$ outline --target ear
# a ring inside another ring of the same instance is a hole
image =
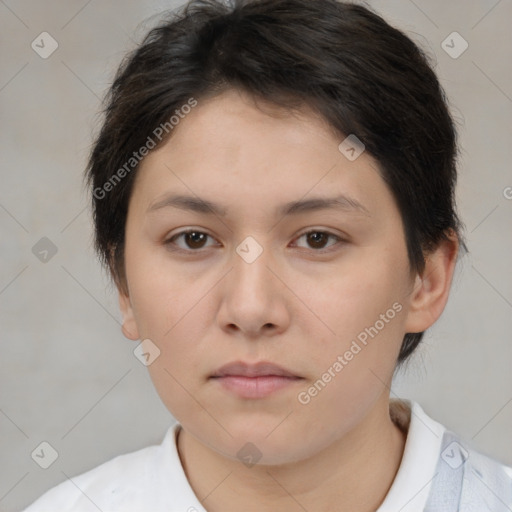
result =
[[[129,295],[125,292],[118,288],[119,300],[119,304],[123,319],[122,327],[122,331],[125,337],[131,340],[136,340],[140,339],[140,337],[133,310]]]
[[[442,240],[436,249],[427,255],[425,268],[421,276],[416,274],[415,282],[409,300],[409,305],[405,327],[405,332],[411,333],[422,332],[434,324],[441,315],[447,303],[459,248],[458,238],[454,232],[449,232],[447,240]]]

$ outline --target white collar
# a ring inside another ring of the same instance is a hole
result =
[[[407,431],[407,437],[404,451],[398,472],[386,497],[376,512],[417,512],[425,509],[440,453],[442,440],[445,430],[444,426],[430,418],[423,410],[419,404],[410,400],[390,399],[390,413],[393,420],[398,426]]]

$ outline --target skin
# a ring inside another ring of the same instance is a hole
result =
[[[406,438],[389,417],[389,388],[404,333],[424,331],[438,319],[447,301],[458,248],[455,235],[429,254],[423,276],[414,274],[409,266],[401,217],[391,193],[380,176],[376,162],[366,152],[351,162],[338,149],[341,138],[318,116],[306,108],[293,116],[239,92],[233,89],[201,102],[175,128],[170,139],[144,159],[137,175],[127,217],[125,254],[126,290],[118,286],[124,333],[131,340],[150,339],[161,351],[148,370],[162,401],[183,427],[178,438],[179,453],[190,484],[208,511],[351,511],[375,511],[388,492],[400,464]],[[271,361],[302,377],[286,388],[260,399],[239,398],[209,378],[221,365],[236,361]],[[325,387],[304,406],[297,395],[314,384],[352,344],[358,334],[376,322],[396,302],[403,307]],[[274,214],[282,203],[315,197],[332,197],[343,193],[361,203],[368,211],[326,209],[285,216]],[[170,193],[198,196],[226,207],[227,216],[199,213],[169,206],[147,211]],[[248,264],[235,250],[250,235],[264,250],[256,260]],[[262,453],[257,465],[246,467],[236,455],[248,441]],[[174,238],[174,245],[165,242],[188,227],[209,235],[206,239]],[[310,239],[302,234],[309,230],[332,233],[335,237]]]

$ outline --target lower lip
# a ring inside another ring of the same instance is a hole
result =
[[[303,380],[298,377],[287,377],[281,376],[270,375],[266,376],[249,377],[239,376],[235,376],[213,377],[225,389],[237,395],[242,398],[263,398]]]

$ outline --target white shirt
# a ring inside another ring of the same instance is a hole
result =
[[[415,401],[390,399],[390,411],[393,421],[407,433],[405,448],[398,472],[386,497],[376,512],[471,512],[491,512],[512,511],[512,469],[475,451],[454,434],[428,416]],[[178,454],[176,439],[181,425],[177,423],[169,427],[161,444],[147,447],[134,452],[118,456],[84,473],[65,481],[48,491],[23,512],[133,512],[207,512],[194,493],[187,479]]]

